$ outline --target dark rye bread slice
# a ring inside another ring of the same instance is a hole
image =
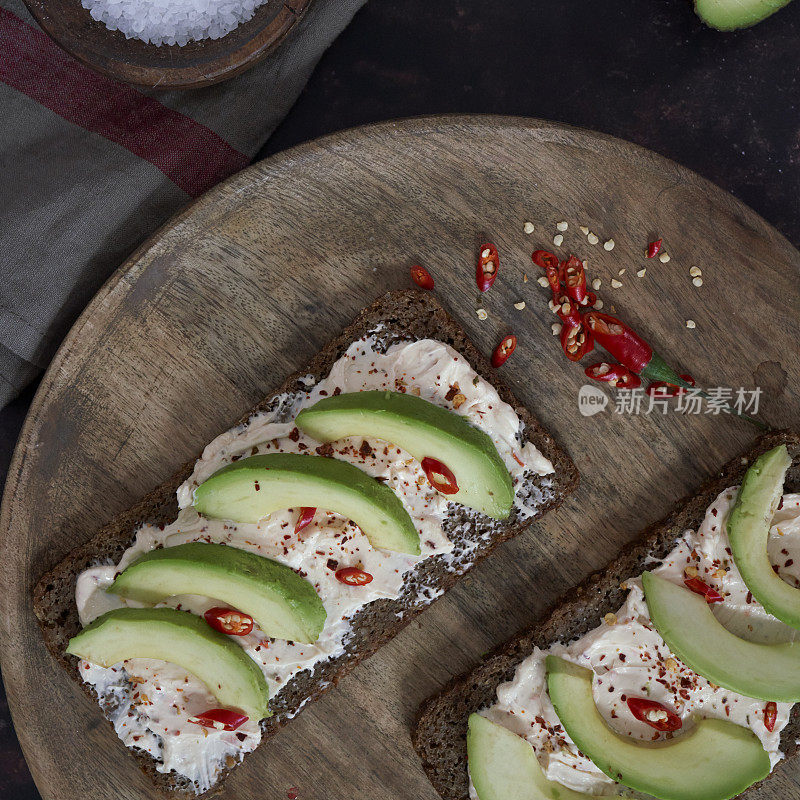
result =
[[[597,628],[606,612],[615,612],[623,605],[627,593],[619,585],[628,578],[642,574],[651,559],[664,559],[686,530],[696,528],[704,518],[706,509],[721,491],[740,482],[748,466],[760,454],[782,443],[786,444],[793,463],[787,475],[785,492],[800,492],[800,433],[780,430],[760,437],[747,452],[729,462],[694,494],[677,503],[673,512],[663,520],[645,529],[631,545],[625,547],[606,568],[593,574],[563,597],[533,625],[487,655],[474,669],[454,679],[421,706],[412,739],[429,779],[444,800],[467,800],[469,795],[466,744],[467,721],[470,714],[495,703],[497,686],[512,679],[518,665],[537,647],[544,649],[555,643],[567,643]],[[788,758],[795,755],[800,734],[800,704],[796,704],[781,738],[781,749]],[[754,795],[752,787],[739,797]]]
[[[531,442],[554,464],[555,475],[526,479],[525,488],[536,503],[536,518],[560,505],[578,483],[578,472],[569,457],[520,403],[437,300],[426,292],[410,290],[388,293],[366,308],[352,324],[318,353],[305,368],[289,377],[277,390],[235,424],[244,424],[256,412],[283,408],[282,396],[309,389],[309,376],[316,381],[328,374],[332,365],[354,341],[379,327],[379,341],[384,347],[396,341],[432,338],[447,343],[461,353],[479,374],[496,387],[502,399],[513,407],[524,427],[523,438]],[[269,738],[310,700],[316,699],[361,661],[394,636],[438,594],[450,588],[463,573],[502,542],[519,534],[534,518],[521,520],[514,509],[509,520],[500,524],[465,509],[455,509],[445,525],[456,545],[454,560],[449,564],[441,555],[428,559],[413,573],[400,599],[375,601],[353,617],[353,629],[343,656],[318,664],[314,670],[294,677],[271,701],[273,716],[262,723],[263,741]],[[75,550],[38,582],[33,593],[34,606],[48,649],[96,701],[97,697],[89,686],[81,682],[76,668],[77,658],[63,654],[68,640],[81,629],[74,600],[75,579],[85,568],[102,562],[115,564],[133,540],[135,531],[142,523],[165,524],[175,519],[178,511],[175,495],[177,488],[191,473],[194,462],[189,463],[128,511],[117,516],[86,543]],[[191,784],[174,773],[158,773],[155,759],[143,752],[132,751],[158,788],[173,797],[196,796]],[[217,793],[228,769],[216,784],[201,797]]]

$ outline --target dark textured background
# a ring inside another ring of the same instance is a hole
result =
[[[793,4],[751,30],[725,35],[706,29],[696,19],[687,0],[574,0],[558,3],[530,0],[433,0],[371,0],[321,62],[300,100],[264,150],[262,156],[339,129],[390,118],[440,112],[496,113],[535,116],[600,130],[646,146],[695,170],[747,202],[798,246],[800,235],[798,179],[800,175],[800,57],[800,3]],[[4,696],[0,690],[0,796],[5,800],[31,800],[38,797],[14,735]],[[0,476],[4,476],[32,391],[0,413]]]

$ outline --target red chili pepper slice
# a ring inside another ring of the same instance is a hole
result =
[[[659,239],[649,243],[647,248],[646,255],[647,258],[654,258],[660,251],[663,243],[663,239]]]
[[[586,310],[594,306],[597,302],[597,295],[592,291],[588,291],[584,299],[580,302],[580,306],[585,310]]]
[[[766,703],[764,710],[764,725],[769,732],[773,733],[777,715],[777,704],[773,700]]]
[[[629,709],[635,718],[662,732],[672,732],[678,730],[682,727],[682,719],[670,709],[660,703],[644,698],[631,697],[626,700]]]
[[[299,516],[294,529],[294,533],[297,534],[312,522],[316,512],[316,507],[301,507],[300,510]]]
[[[594,347],[594,340],[590,328],[585,325],[583,318],[578,314],[576,319],[571,317],[563,318],[563,322],[560,339],[562,348],[568,359],[575,362],[579,361],[582,357],[592,351]]]
[[[252,631],[254,622],[252,616],[227,607],[214,607],[204,612],[204,618],[209,625],[216,630],[224,634],[239,636],[247,635]]]
[[[434,290],[434,280],[427,269],[419,265],[413,265],[410,270],[411,277],[414,283],[425,290]]]
[[[672,398],[684,394],[686,391],[685,387],[678,386],[662,381],[654,381],[645,389],[648,395],[660,398]],[[695,381],[691,375],[687,374],[683,374],[679,376],[693,387],[695,385]]]
[[[586,298],[587,292],[586,276],[582,261],[572,254],[568,259],[562,263],[561,268],[568,295],[579,304]]]
[[[478,287],[481,292],[486,292],[494,283],[499,270],[499,257],[497,249],[492,243],[486,243],[481,246],[476,272],[476,278]]]
[[[454,494],[458,492],[459,488],[454,474],[444,463],[434,458],[426,457],[422,459],[421,465],[431,485],[443,494]]]
[[[694,577],[684,579],[684,584],[693,592],[705,597],[706,602],[710,604],[724,601],[724,597],[710,586],[698,578]]]
[[[504,364],[515,350],[517,343],[517,338],[514,334],[504,337],[503,339],[493,352],[491,359],[491,363],[493,367],[498,368]]]
[[[336,571],[335,576],[341,582],[351,586],[362,586],[368,584],[373,580],[373,576],[369,573],[359,568],[353,567],[346,567]]]
[[[547,251],[541,250],[537,250],[531,256],[534,263],[541,268],[547,271],[549,269],[553,268],[558,272],[560,272],[560,261],[555,255]]]
[[[590,366],[585,369],[586,376],[594,380],[608,383],[612,386],[619,388],[632,389],[641,386],[641,378],[623,365],[605,362],[601,362]]]
[[[207,728],[213,728],[219,730],[231,731],[235,730],[248,720],[248,717],[238,712],[222,708],[212,709],[189,718],[189,722],[197,724]]]

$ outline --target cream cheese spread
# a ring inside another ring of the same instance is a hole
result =
[[[352,344],[323,380],[305,379],[307,391],[281,396],[272,410],[255,415],[244,425],[232,429],[212,440],[177,493],[180,511],[175,522],[163,527],[143,526],[118,564],[97,565],[80,574],[76,588],[76,603],[83,626],[104,612],[122,605],[138,605],[106,593],[116,574],[149,550],[197,541],[224,543],[285,563],[313,584],[328,613],[324,629],[314,645],[269,639],[256,626],[248,636],[232,637],[263,670],[273,699],[292,678],[326,660],[344,655],[353,616],[368,604],[381,598],[399,599],[418,565],[433,556],[441,556],[449,568],[463,570],[464,548],[477,548],[479,541],[463,543],[458,553],[446,530],[451,503],[431,487],[419,463],[406,452],[381,440],[358,437],[323,446],[296,430],[293,421],[300,409],[333,394],[378,389],[408,392],[456,412],[490,436],[514,480],[516,513],[521,520],[533,515],[544,496],[528,479],[553,473],[552,464],[529,442],[524,442],[519,416],[455,349],[435,340],[394,343],[383,349],[379,331]],[[242,457],[272,452],[318,453],[349,461],[395,490],[420,534],[420,557],[374,549],[358,527],[337,514],[318,511],[310,525],[295,535],[298,508],[275,512],[254,525],[202,518],[192,507],[194,489],[223,466]],[[135,659],[107,668],[80,662],[81,677],[92,685],[124,744],[150,752],[158,761],[159,772],[174,771],[189,780],[198,793],[209,789],[224,766],[231,766],[259,744],[261,734],[258,721],[249,720],[234,732],[210,731],[188,721],[189,717],[218,704],[202,683],[176,666],[158,661]],[[163,604],[200,614],[217,604],[213,598],[175,595]],[[357,565],[374,576],[367,586],[351,587],[334,578],[337,568]],[[412,604],[429,604],[439,592],[419,585]]]
[[[783,757],[779,748],[781,731],[788,723],[791,703],[777,703],[777,716],[772,732],[764,724],[765,701],[752,699],[714,685],[686,667],[670,651],[652,625],[638,576],[622,584],[629,590],[627,600],[618,613],[607,616],[599,627],[567,645],[557,644],[545,651],[537,649],[519,665],[512,680],[498,687],[496,703],[480,713],[520,735],[531,743],[547,778],[577,791],[595,794],[612,794],[616,784],[580,753],[562,727],[547,694],[544,658],[549,652],[594,671],[593,696],[603,718],[616,732],[641,739],[658,739],[665,735],[633,717],[627,707],[626,697],[645,697],[666,705],[681,717],[686,730],[695,716],[726,719],[751,729],[763,744],[773,766]],[[724,490],[709,507],[698,530],[688,530],[665,560],[653,563],[651,571],[682,586],[687,569],[724,596],[724,602],[710,606],[719,620],[731,631],[756,642],[790,641],[799,633],[771,616],[749,593],[731,557],[725,521],[736,497],[737,487]],[[772,521],[768,549],[772,562],[784,580],[800,587],[800,494],[786,494]],[[478,797],[470,782],[470,796]]]

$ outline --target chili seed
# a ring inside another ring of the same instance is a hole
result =
[[[482,308],[478,308],[476,312],[477,316],[480,320],[485,320],[488,318],[488,314],[486,310]]]
[[[686,321],[686,327],[690,329],[694,329],[696,326],[695,320],[689,319],[687,320]]]
[[[558,234],[553,237],[553,242],[555,246],[560,247],[563,243],[564,239],[563,235],[559,234]]]
[[[670,257],[668,253],[664,252],[658,256],[660,262],[662,263],[666,263],[670,261]]]
[[[551,326],[551,330],[553,335],[559,335],[561,332],[562,328],[562,324],[558,323],[553,323]]]
[[[644,277],[646,273],[646,268],[641,268],[643,269],[638,270],[636,274],[640,278]]]
[[[593,232],[589,232],[588,236],[587,238],[589,243],[593,245],[597,244],[599,241],[599,237],[595,234]]]
[[[614,249],[615,245],[614,239],[610,239],[605,242],[603,246],[606,251],[610,251]]]
[[[557,223],[556,227],[558,231],[563,232],[567,230],[568,228],[568,224],[566,221],[562,221]]]
[[[612,279],[611,282],[611,286],[616,289],[621,287],[623,286],[622,282],[616,279]]]
[[[548,279],[544,276],[540,276],[537,280],[537,283],[544,288],[547,288],[549,285]]]
[[[612,613],[608,613],[604,615],[603,620],[605,624],[610,626],[616,624],[617,620],[616,614]]]
[[[520,302],[514,304],[514,308],[518,310],[522,310],[525,308],[525,304],[526,305],[524,301],[520,301]]]
[[[693,278],[692,282],[695,287],[700,287],[703,285],[703,281],[701,277],[697,277]]]
[[[589,228],[586,226],[580,226],[580,230],[582,234],[587,235],[590,233]]]
[[[593,280],[592,284],[592,288],[595,290],[599,290],[601,286],[602,282],[599,278],[597,278]]]
[[[702,273],[702,272],[699,267],[695,266],[692,266],[689,271],[690,276],[695,277],[699,277]]]
[[[533,223],[527,220],[524,224],[523,229],[525,234],[531,234],[534,232],[535,228]]]

